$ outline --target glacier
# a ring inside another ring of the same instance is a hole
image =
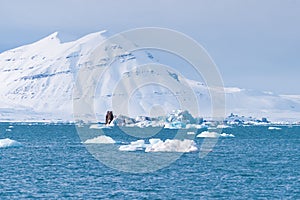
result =
[[[61,42],[58,31],[33,43],[0,53],[0,121],[40,121],[47,120],[74,121],[73,110],[73,89],[80,69],[89,64],[91,52],[108,37],[105,30],[90,34],[71,42]],[[270,92],[258,91],[233,87],[224,88],[226,100],[226,115],[233,113],[261,118],[265,117],[274,121],[300,121],[300,95],[281,95]],[[135,67],[145,63],[158,62],[150,53],[145,51],[137,57],[133,52],[126,52],[121,46],[112,43],[105,51],[114,53],[115,62],[110,65],[108,60],[103,59],[100,67],[108,68],[99,81],[95,93],[95,114],[99,121],[103,121],[105,112],[112,108],[111,98],[115,95],[123,95],[112,92],[120,79],[124,77],[130,81],[132,77],[143,76],[150,76],[151,72],[145,72]],[[184,95],[185,91],[175,95],[167,88],[160,87],[156,85],[147,85],[134,92],[129,100],[130,117],[143,116],[150,116],[154,113],[166,115],[174,110],[181,109],[176,95]],[[193,91],[197,99],[199,112],[199,116],[193,116],[194,118],[199,117],[210,118],[212,114],[211,98],[207,86],[202,82],[185,78],[185,82]],[[182,76],[174,71],[165,71],[174,82],[182,80]],[[184,126],[184,124],[173,124],[171,120],[168,127]],[[143,121],[139,126],[147,126],[147,122]],[[194,110],[189,110],[190,114],[195,115]],[[122,114],[116,110],[115,112],[118,116]]]

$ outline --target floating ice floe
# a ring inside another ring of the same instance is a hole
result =
[[[268,130],[281,130],[283,128],[277,127],[269,127]]]
[[[220,134],[216,132],[203,131],[203,132],[197,135],[197,137],[202,138],[210,138],[225,137],[236,137],[232,134],[222,133]]]
[[[110,137],[108,136],[103,135],[90,139],[86,140],[84,143],[85,144],[112,144],[116,143],[115,140],[114,140]]]
[[[163,141],[159,139],[153,138],[154,139],[149,139],[149,144],[146,144],[144,140],[139,140],[132,142],[131,143],[127,145],[123,145],[119,147],[120,152],[121,151],[134,151],[143,150],[146,152],[190,152],[197,151],[198,149],[195,142],[192,140],[186,140],[188,139],[182,140],[173,139],[168,139],[165,141]]]
[[[157,139],[155,140],[149,140],[150,144],[147,148],[146,146],[145,152],[193,152],[198,150],[198,149],[195,142],[192,140],[184,139],[186,140],[181,140],[173,139],[175,140],[168,139],[164,142],[161,140]]]
[[[220,136],[220,134],[216,132],[203,131],[202,133],[201,131],[201,133],[197,135],[197,137],[202,138],[216,138]]]
[[[4,148],[15,147],[20,147],[23,145],[19,142],[8,138],[4,139],[0,139],[0,148]]]
[[[223,133],[219,135],[222,137],[235,137],[235,135],[231,134]]]
[[[142,150],[146,148],[147,147],[147,143],[146,145],[144,140],[136,140],[138,141],[134,141],[127,145],[123,145],[119,147],[119,150],[122,151],[133,151]]]
[[[91,124],[89,128],[92,129],[104,129],[111,128],[111,126],[108,126],[104,124],[92,124],[92,126]]]

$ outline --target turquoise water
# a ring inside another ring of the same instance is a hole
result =
[[[53,199],[212,199],[216,198],[221,199],[300,199],[300,127],[284,127],[280,130],[268,130],[268,127],[239,127],[222,130],[227,133],[234,134],[235,138],[219,138],[217,145],[206,157],[200,160],[198,152],[186,153],[174,162],[164,168],[151,173],[126,173],[107,167],[92,156],[82,143],[73,125],[35,125],[31,126],[14,124],[10,131],[6,130],[10,124],[2,123],[0,127],[0,139],[8,138],[21,142],[24,146],[13,148],[0,148],[0,199],[48,198]],[[121,134],[119,129],[112,129],[106,133],[120,143],[134,141],[135,137]],[[174,130],[166,130],[156,137],[163,139],[174,137]],[[201,145],[201,138],[195,138],[197,145]],[[143,154],[148,154],[142,151],[130,153]],[[93,133],[97,135],[97,130]],[[118,143],[113,146],[121,145]]]

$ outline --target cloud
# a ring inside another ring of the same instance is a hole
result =
[[[230,70],[239,68],[254,69],[251,71],[259,71],[261,67],[268,69],[274,68],[281,69],[281,72],[291,70],[290,74],[300,73],[298,54],[300,50],[300,8],[300,1],[269,0],[265,1],[253,0],[246,1],[232,0],[222,1],[200,0],[187,1],[181,0],[177,1],[169,0],[148,1],[132,0],[115,1],[107,0],[54,0],[50,1],[30,0],[25,1],[12,0],[0,2],[0,23],[1,29],[0,52],[18,46],[33,42],[55,31],[59,31],[61,39],[67,41],[76,39],[89,33],[106,29],[112,34],[137,27],[156,26],[174,29],[189,35],[204,46],[216,62],[219,67],[225,74],[225,81],[233,82],[231,74],[243,76],[243,72],[248,70],[240,70],[241,74]],[[271,77],[269,81],[277,81]],[[264,84],[260,82],[257,87]]]

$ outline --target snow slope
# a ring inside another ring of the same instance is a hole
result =
[[[53,120],[73,120],[73,104],[72,99],[74,84],[80,69],[89,64],[91,52],[102,42],[106,39],[104,31],[87,35],[75,41],[64,43],[60,41],[58,32],[56,32],[34,43],[13,49],[0,54],[0,120],[4,121],[19,120],[40,120],[44,119]],[[137,80],[143,80],[155,75],[157,80],[163,81],[168,75],[169,84],[179,83],[185,85],[186,91],[172,91],[168,88],[155,85],[146,85],[135,90],[128,101],[129,114],[133,116],[155,114],[166,114],[180,107],[178,101],[179,96],[183,96],[190,93],[189,88],[193,90],[199,105],[199,115],[205,117],[211,117],[211,100],[207,88],[203,83],[192,80],[183,80],[183,77],[170,69],[164,69],[159,72],[136,69],[137,66],[144,63],[155,62],[152,55],[146,52],[137,58],[133,52],[126,52],[122,47],[112,43],[104,51],[114,53],[115,62],[108,68],[109,63],[104,60],[102,67],[108,69],[98,82],[95,94],[95,113],[102,121],[107,109],[113,109],[112,98],[117,95],[121,96],[125,94],[120,90],[114,93],[116,87],[121,79],[135,85]],[[240,115],[259,117],[265,117],[276,120],[300,120],[300,96],[277,95],[269,92],[263,92],[234,88],[225,88],[226,98],[226,114],[233,112]],[[124,114],[119,110],[114,110],[115,114]]]
[[[0,86],[1,103],[0,105],[2,117],[7,119],[14,118],[14,114],[5,115],[3,110],[14,109],[18,115],[20,109],[30,114],[37,118],[44,117],[65,118],[70,119],[72,111],[72,96],[73,82],[79,67],[87,62],[87,58],[95,43],[101,42],[104,38],[102,32],[91,34],[76,41],[67,43],[61,43],[57,32],[32,44],[24,46],[4,52],[0,56],[1,88]],[[22,115],[18,117],[22,118]],[[31,116],[26,116],[26,118]]]

